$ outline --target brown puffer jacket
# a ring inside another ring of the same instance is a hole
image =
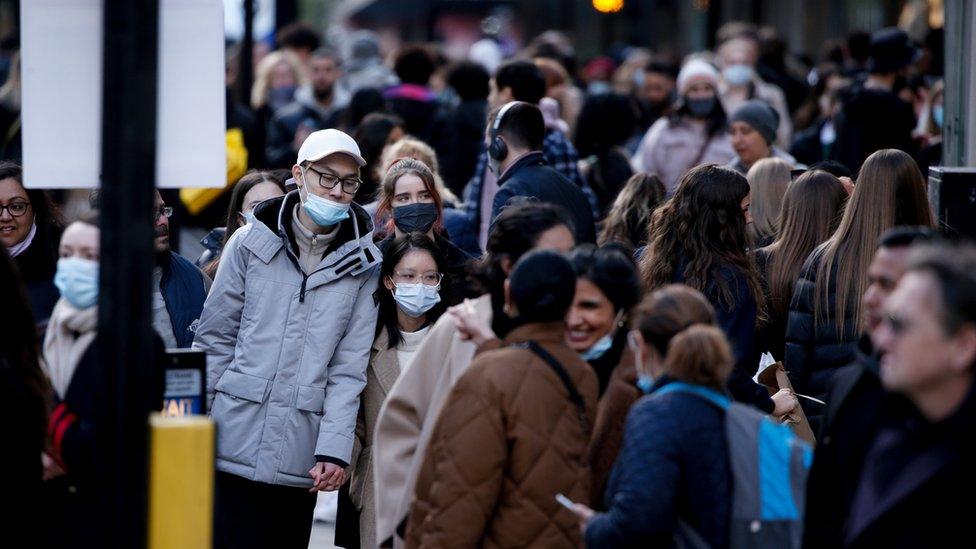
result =
[[[636,385],[637,373],[634,362],[634,354],[628,347],[623,353],[619,363],[612,373],[606,390],[599,401],[596,421],[591,439],[589,451],[589,462],[591,469],[591,500],[596,511],[605,509],[603,504],[605,488],[622,443],[626,421],[630,408],[642,395]]]
[[[525,325],[512,331],[503,343],[507,346],[532,340],[551,354],[562,366],[585,403],[586,426],[581,424],[578,408],[570,400],[568,390],[552,368],[527,348],[508,347],[480,353],[452,390],[442,410],[419,474],[407,528],[407,546],[430,548],[493,547],[578,547],[582,544],[577,516],[557,503],[553,496],[560,492],[576,502],[589,503],[589,475],[587,456],[590,428],[595,418],[598,387],[596,376],[588,364],[564,344],[564,322]]]

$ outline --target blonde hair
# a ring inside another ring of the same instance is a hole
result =
[[[905,152],[895,149],[882,149],[870,155],[862,166],[853,192],[847,204],[839,226],[830,239],[814,252],[821,256],[816,272],[814,308],[815,325],[823,325],[829,317],[831,284],[835,284],[834,318],[838,336],[844,338],[847,317],[853,318],[856,330],[862,326],[862,297],[867,287],[867,272],[874,255],[878,240],[885,231],[898,225],[934,227],[933,215],[928,201],[925,181],[914,159]],[[837,276],[830,276],[835,269]]]
[[[386,147],[382,152],[381,161],[382,173],[386,174],[394,163],[403,158],[411,158],[417,160],[426,165],[433,174],[435,188],[444,202],[459,204],[459,199],[447,188],[439,174],[439,164],[435,152],[428,144],[414,137],[407,136]]]
[[[782,159],[776,158],[765,158],[756,162],[748,171],[747,178],[750,187],[751,197],[750,211],[753,219],[753,236],[756,241],[776,237],[784,196],[791,179],[791,165]]]
[[[291,70],[298,87],[303,87],[309,85],[309,78],[299,57],[293,52],[286,50],[277,50],[266,55],[259,63],[256,69],[255,80],[251,92],[251,108],[258,109],[264,107],[267,102],[270,85],[271,75],[275,67],[280,63],[286,63]]]

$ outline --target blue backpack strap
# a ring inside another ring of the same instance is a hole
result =
[[[682,382],[672,382],[657,390],[652,394],[657,395],[662,395],[672,393],[681,393],[696,396],[709,402],[723,410],[727,410],[731,404],[730,399],[716,390],[701,386]]]

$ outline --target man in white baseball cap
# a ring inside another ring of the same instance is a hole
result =
[[[359,169],[365,164],[356,141],[342,131],[327,129],[312,133],[301,146],[292,173],[299,189],[260,204],[254,209],[255,221],[237,230],[224,248],[213,286],[204,307],[193,346],[208,354],[207,392],[210,412],[217,425],[217,473],[215,507],[215,547],[308,547],[317,490],[334,491],[343,484],[352,451],[357,414],[376,322],[377,308],[373,293],[377,289],[381,254],[374,244],[371,217],[352,199],[361,184]]]

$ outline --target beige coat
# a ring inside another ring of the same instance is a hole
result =
[[[360,513],[360,546],[364,548],[377,548],[376,533],[376,511],[374,487],[373,448],[373,435],[383,403],[400,374],[400,370],[396,348],[388,349],[388,335],[384,328],[374,342],[366,375],[367,380],[365,388],[360,398],[360,408],[356,429],[356,438],[349,470],[351,471],[349,496]]]
[[[397,379],[380,411],[374,436],[373,453],[375,484],[377,541],[381,544],[393,537],[398,527],[406,519],[414,498],[414,488],[430,437],[442,407],[452,387],[471,364],[476,348],[473,343],[460,340],[452,316],[444,315],[434,325],[414,357],[410,368]],[[478,316],[490,322],[492,315],[490,296],[485,295],[472,302]]]

